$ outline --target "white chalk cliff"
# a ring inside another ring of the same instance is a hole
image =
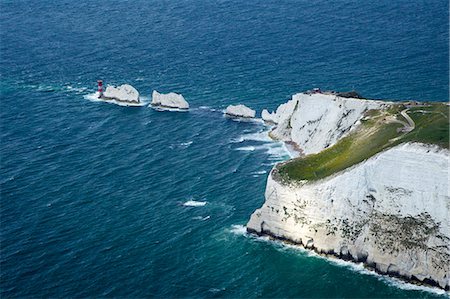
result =
[[[361,118],[366,111],[372,109],[378,109],[389,106],[387,102],[338,97],[330,94],[308,94],[300,93],[294,95],[291,100],[284,104],[280,105],[274,113],[270,114],[267,110],[263,111],[262,116],[263,120],[271,122],[277,125],[270,134],[273,138],[285,141],[292,141],[299,145],[302,149],[304,154],[310,154],[319,152],[324,149],[335,144],[341,138],[347,135],[352,129],[358,125]]]
[[[179,94],[171,92],[167,94],[163,94],[158,92],[159,91],[154,90],[152,94],[152,98],[151,105],[154,106],[158,106],[164,108],[186,109],[189,109],[189,105],[188,103],[181,94]]]
[[[226,109],[224,114],[235,117],[250,118],[254,118],[256,115],[256,111],[244,105],[229,105]]]
[[[278,180],[276,167],[269,176],[265,194],[266,200],[263,206],[253,213],[246,227],[249,231],[289,240],[320,252],[364,262],[382,272],[439,284],[443,288],[448,288],[450,284],[450,235],[449,154],[448,150],[422,144],[415,143],[396,146],[342,172],[315,182],[309,182],[285,184]]]
[[[126,84],[124,84],[117,87],[109,85],[107,87],[104,93],[103,92],[103,97],[108,100],[109,99],[115,100],[123,102],[135,103],[139,103],[140,101],[139,97],[139,93],[133,86]]]
[[[321,179],[313,181],[297,181],[284,178],[277,172],[281,164],[274,167],[268,177],[264,204],[252,214],[247,226],[247,231],[293,242],[321,253],[330,254],[346,259],[363,262],[380,272],[400,276],[407,279],[438,285],[448,290],[450,286],[450,191],[449,181],[450,151],[437,146],[411,142],[398,145],[375,155],[360,163]],[[277,125],[270,133],[272,137],[297,144],[307,154],[317,153],[334,144],[351,131],[357,128],[366,110],[373,109],[386,109],[391,103],[338,97],[327,94],[297,94],[288,102],[279,106],[275,113],[264,112],[262,118]]]

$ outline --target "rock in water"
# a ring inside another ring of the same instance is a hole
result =
[[[263,109],[261,115],[262,119],[266,122],[273,123],[273,124],[277,124],[278,122],[276,112],[274,112],[270,113],[267,109]]]
[[[254,118],[256,115],[256,111],[244,105],[238,105],[232,106],[234,105],[229,105],[226,109],[225,114],[230,116],[237,117],[250,118]]]
[[[117,87],[112,86],[108,85],[103,95],[103,98],[107,100],[115,100],[123,102],[135,103],[139,103],[140,101],[139,97],[139,93],[133,86],[126,84],[124,84]]]
[[[163,108],[189,109],[189,105],[188,103],[181,94],[179,94],[171,92],[167,94],[162,94],[154,90],[152,94],[152,100],[151,105],[154,106],[159,106]]]

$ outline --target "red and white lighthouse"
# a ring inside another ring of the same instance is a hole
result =
[[[101,80],[97,80],[98,86],[98,98],[102,98],[103,96],[103,81]]]

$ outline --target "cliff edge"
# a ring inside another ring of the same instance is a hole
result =
[[[449,171],[450,163],[448,145],[448,106],[441,103],[416,105],[409,103],[386,103],[355,99],[340,99],[336,97],[303,95],[295,97],[273,115],[277,127],[271,133],[287,141],[295,141],[300,148],[308,148],[308,155],[275,165],[268,178],[265,195],[265,204],[253,213],[246,227],[249,232],[289,241],[325,254],[330,254],[346,259],[362,262],[380,272],[449,289],[450,285],[450,220]],[[277,117],[284,114],[291,117]]]

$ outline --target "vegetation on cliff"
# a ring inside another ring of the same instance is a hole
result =
[[[294,159],[278,166],[278,172],[282,179],[301,180],[317,180],[323,178],[361,162],[384,150],[404,142],[418,142],[437,145],[449,149],[449,106],[445,103],[426,103],[416,106],[408,106],[404,103],[392,105],[388,110],[368,110],[361,121],[361,125],[353,132],[339,141],[333,146],[318,153]]]

